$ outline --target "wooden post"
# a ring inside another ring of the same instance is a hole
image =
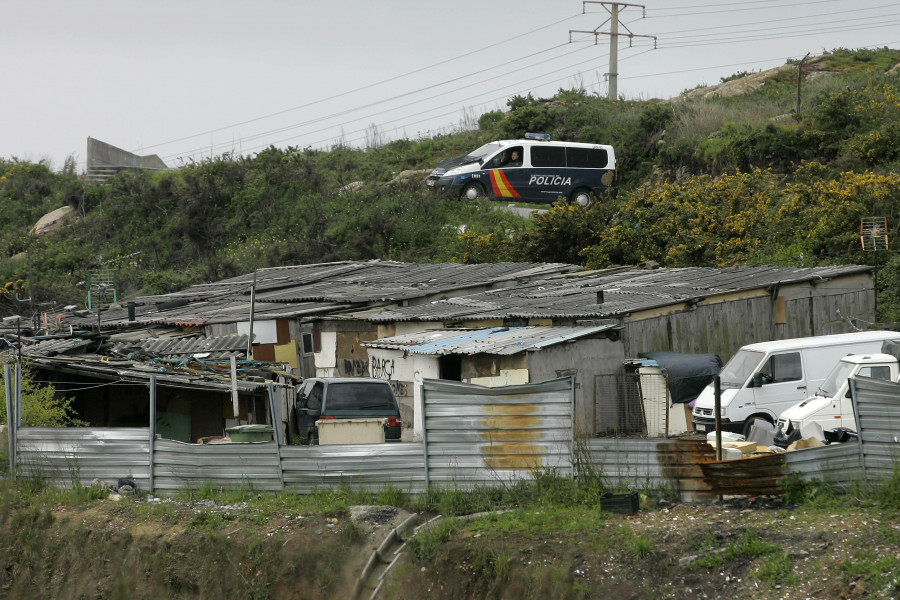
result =
[[[7,431],[9,447],[9,455],[10,467],[9,471],[11,480],[15,480],[16,476],[16,471],[15,467],[16,463],[15,424],[14,399],[13,385],[11,379],[11,369],[9,364],[3,364],[7,420]]]
[[[149,493],[154,494],[154,459],[155,449],[156,427],[157,397],[156,399],[156,375],[150,375],[150,410],[149,433]]]
[[[239,402],[239,398],[237,384],[237,380],[236,357],[232,356],[230,359],[230,367],[231,389],[233,410],[236,424],[240,424]]]

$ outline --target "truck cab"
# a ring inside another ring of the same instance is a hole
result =
[[[822,431],[840,427],[857,430],[851,399],[849,381],[853,377],[860,376],[896,382],[900,379],[900,369],[897,358],[889,354],[874,353],[849,355],[840,359],[813,395],[784,411],[778,418],[777,425],[785,435],[795,430],[799,431],[813,422],[820,424]]]

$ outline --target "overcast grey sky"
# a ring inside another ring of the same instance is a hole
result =
[[[610,38],[573,33],[569,30],[609,31],[608,13],[602,4],[577,0],[460,0],[437,2],[422,0],[252,0],[157,0],[151,3],[122,0],[31,0],[7,5],[0,27],[0,53],[4,58],[0,127],[0,157],[50,161],[57,170],[71,154],[83,170],[88,136],[140,154],[157,154],[171,166],[228,152],[251,154],[270,145],[327,148],[337,143],[365,145],[375,126],[382,140],[426,137],[457,128],[467,117],[503,107],[513,95],[552,96],[558,89],[578,87],[606,97]],[[657,40],[620,37],[618,93],[628,99],[666,98],[741,71],[758,71],[837,48],[900,47],[900,3],[875,0],[748,0],[646,0],[646,11],[636,6],[622,7],[620,33],[657,36]]]

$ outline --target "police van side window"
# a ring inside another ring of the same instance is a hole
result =
[[[531,156],[531,163],[532,167],[566,167],[566,150],[564,147],[550,146],[533,146],[530,148]]]
[[[523,150],[522,146],[517,146],[506,149],[493,157],[483,165],[483,169],[491,169],[515,167],[521,167],[523,164]]]
[[[609,160],[607,151],[603,149],[568,147],[566,151],[567,166],[571,168],[606,168]]]

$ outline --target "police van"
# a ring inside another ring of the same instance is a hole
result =
[[[492,141],[468,154],[443,161],[430,173],[425,184],[437,192],[469,200],[475,200],[482,197],[529,202],[552,203],[562,197],[570,202],[586,206],[593,200],[616,195],[616,170],[615,155],[612,146],[595,144],[550,141],[549,134],[525,133],[525,139]]]

